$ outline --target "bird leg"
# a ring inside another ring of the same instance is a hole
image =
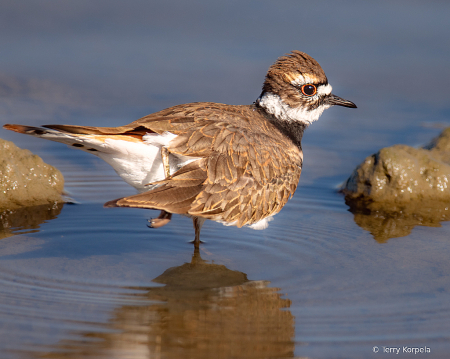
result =
[[[167,212],[163,210],[161,210],[159,215],[157,218],[153,218],[149,220],[150,223],[149,227],[154,228],[158,228],[162,227],[170,222],[172,215],[172,214]],[[166,180],[170,175],[169,152],[167,148],[163,146],[161,148],[161,154],[162,162]]]
[[[167,147],[162,146],[161,149],[161,154],[162,162],[166,180],[169,176],[170,178],[170,169],[169,156],[169,152],[167,148]]]
[[[193,242],[195,248],[199,248],[200,243],[202,243],[200,240],[200,231],[203,224],[205,220],[205,218],[197,217],[193,217],[193,223],[195,231],[195,238]]]

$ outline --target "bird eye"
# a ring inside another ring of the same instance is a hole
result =
[[[308,96],[312,96],[316,94],[317,90],[316,86],[311,84],[306,84],[302,86],[301,87],[301,91],[304,95]]]

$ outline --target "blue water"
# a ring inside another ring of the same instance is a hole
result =
[[[107,165],[91,155],[57,144],[1,130],[0,137],[31,150],[64,172],[66,190],[75,203],[51,210],[52,215],[8,230],[9,236],[0,240],[0,350],[2,358],[214,358],[306,357],[311,358],[378,358],[384,347],[429,347],[430,354],[399,353],[398,357],[447,358],[450,351],[450,225],[443,221],[440,227],[415,226],[407,236],[380,242],[356,223],[337,188],[363,159],[384,146],[402,143],[412,146],[424,145],[450,123],[448,21],[450,5],[444,2],[314,3],[291,1],[188,2],[168,1],[162,3],[106,1],[86,2],[35,2],[26,1],[0,3],[0,123],[42,124],[66,123],[108,126],[121,125],[168,106],[194,101],[211,101],[235,104],[249,104],[258,97],[266,69],[278,56],[295,49],[307,52],[321,63],[336,94],[357,103],[359,109],[332,108],[307,130],[303,142],[305,162],[297,193],[264,231],[226,227],[209,221],[203,226],[201,253],[194,255],[192,222],[176,215],[168,226],[149,230],[147,219],[158,214],[148,210],[102,207],[105,201],[135,193]]]

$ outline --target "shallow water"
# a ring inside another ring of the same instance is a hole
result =
[[[388,348],[400,348],[399,357],[447,358],[450,351],[450,222],[442,222],[439,227],[411,226],[406,236],[378,241],[360,225],[362,221],[350,212],[337,188],[364,158],[384,146],[400,143],[422,145],[450,124],[448,94],[450,50],[442,45],[448,40],[448,4],[438,3],[394,2],[390,5],[361,5],[343,2],[341,6],[299,8],[296,1],[277,6],[263,0],[258,8],[244,0],[237,9],[198,1],[189,9],[178,3],[161,5],[102,3],[88,7],[80,2],[48,8],[46,4],[37,7],[1,6],[12,15],[1,20],[9,35],[0,35],[5,54],[0,60],[1,124],[12,122],[25,124],[60,123],[120,125],[167,106],[184,102],[204,100],[238,104],[252,102],[258,95],[264,73],[276,57],[292,49],[306,50],[322,64],[337,94],[358,104],[358,110],[332,108],[307,130],[303,142],[305,162],[297,193],[264,231],[226,227],[209,221],[203,226],[200,253],[194,253],[192,220],[178,216],[161,229],[147,229],[147,220],[158,213],[146,210],[101,207],[105,201],[135,193],[104,163],[90,155],[60,145],[1,130],[0,136],[35,152],[64,173],[67,192],[75,203],[51,208],[45,206],[10,216],[10,227],[0,233],[0,358],[315,358],[377,358]],[[402,348],[429,348],[428,354],[404,353]],[[393,219],[379,225],[403,226]],[[319,18],[328,26],[316,26]]]

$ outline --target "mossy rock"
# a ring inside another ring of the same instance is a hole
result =
[[[346,196],[345,200],[354,216],[354,220],[359,226],[372,233],[375,239],[382,242],[394,237],[400,237],[408,235],[415,226],[440,226],[440,222],[450,220],[450,128],[447,128],[428,145],[422,148],[415,148],[404,145],[396,145],[382,149],[376,153],[368,157],[355,169],[342,190]]]
[[[0,139],[0,210],[13,210],[17,208],[64,202],[62,195],[64,186],[64,178],[60,171],[54,167],[45,163],[39,156],[35,155],[28,150],[21,149],[14,145],[12,142]]]
[[[382,149],[375,154],[368,157],[355,169],[343,188],[347,200],[356,199],[363,199],[367,201],[391,203],[407,203],[411,201],[427,201],[431,200],[450,201],[450,128],[448,128],[428,146],[419,149],[403,145],[396,145]]]

